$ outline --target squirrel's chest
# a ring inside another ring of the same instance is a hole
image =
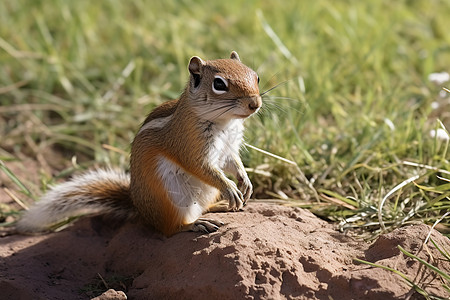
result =
[[[208,136],[208,144],[207,154],[211,163],[216,166],[223,167],[229,157],[234,154],[238,154],[243,140],[243,132],[244,128],[242,120],[233,120],[225,126],[221,126],[214,124],[211,125],[209,132],[205,132]]]

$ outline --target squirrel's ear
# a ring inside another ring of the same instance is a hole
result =
[[[200,57],[195,56],[191,58],[189,64],[189,71],[192,76],[193,80],[193,87],[196,88],[200,85],[201,77],[202,70],[205,63],[204,62]]]
[[[240,61],[239,55],[238,55],[236,51],[232,51],[230,57],[232,59],[234,59]]]
[[[200,74],[205,63],[204,62],[200,57],[196,56],[195,56],[191,58],[189,64],[189,72],[192,74],[200,75]]]

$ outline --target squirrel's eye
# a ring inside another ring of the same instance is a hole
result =
[[[259,84],[260,83],[260,79],[258,75],[257,77],[257,83]]]
[[[214,89],[218,90],[219,91],[226,91],[227,87],[225,83],[222,79],[218,78],[215,78],[213,83],[214,85]]]
[[[226,80],[220,76],[216,75],[212,85],[213,91],[217,94],[222,94],[228,91],[228,84]]]

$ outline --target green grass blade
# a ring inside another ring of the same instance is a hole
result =
[[[0,161],[0,170],[2,170],[19,188],[22,193],[31,198],[32,198],[32,194],[28,189],[15,175],[4,163],[1,159]]]
[[[441,247],[439,247],[435,241],[431,238],[430,239],[430,240],[432,243],[441,254],[442,255],[444,256],[446,260],[450,262],[450,256],[448,252],[445,248],[441,249]]]
[[[429,268],[431,270],[432,270],[440,275],[449,282],[450,282],[450,275],[447,274],[438,268],[432,265],[420,258],[407,251],[399,245],[400,246],[397,246],[400,251],[409,257],[410,257],[418,261],[422,264]]]
[[[425,191],[440,193],[442,193],[450,190],[450,183],[446,184],[443,184],[436,187],[429,187],[422,185],[420,185],[416,183],[414,183],[417,187]]]
[[[354,258],[355,261],[372,266],[373,267],[379,268],[390,271],[398,275],[402,278],[412,287],[420,294],[429,299],[429,296],[427,292],[423,289],[417,285],[411,280],[403,273],[395,269],[381,265],[377,264],[367,261],[356,258]]]
[[[328,190],[324,189],[320,189],[317,191],[325,194],[336,198],[342,201],[355,207],[358,207],[358,202],[355,201],[342,196],[335,192]]]

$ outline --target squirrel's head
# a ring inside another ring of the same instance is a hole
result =
[[[192,57],[189,63],[190,80],[187,90],[189,100],[200,117],[212,121],[221,120],[242,119],[246,118],[258,111],[262,104],[259,88],[259,78],[255,71],[254,71],[242,63],[237,53],[233,51],[229,59],[221,59],[205,61],[196,56]]]

